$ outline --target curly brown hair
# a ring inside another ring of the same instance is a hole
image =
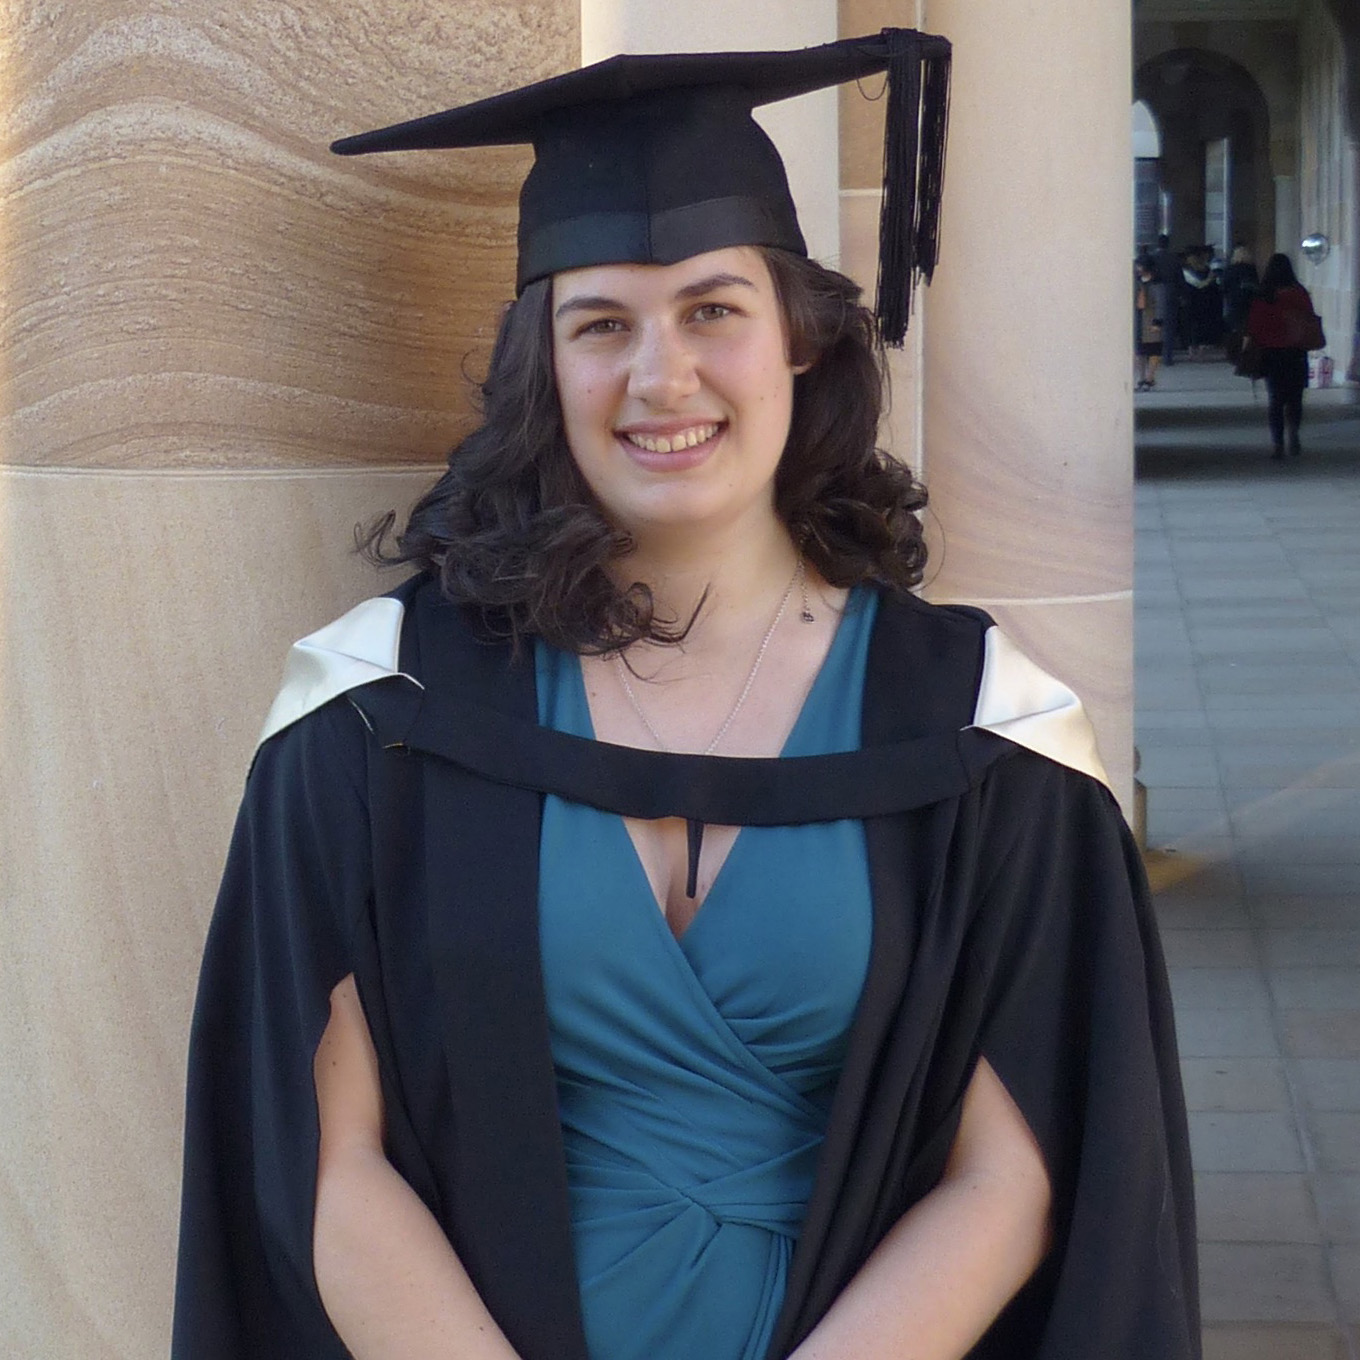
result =
[[[517,642],[534,634],[561,648],[584,654],[609,654],[642,639],[671,644],[683,638],[691,622],[659,618],[649,588],[639,581],[621,588],[611,570],[632,548],[631,538],[609,524],[577,469],[566,441],[554,379],[550,279],[530,284],[504,314],[481,391],[482,424],[453,448],[445,475],[416,503],[399,535],[393,511],[356,533],[359,549],[379,564],[413,564],[437,576],[448,599],[476,608],[488,632]],[[903,593],[920,583],[927,558],[919,516],[927,493],[908,468],[880,449],[876,440],[886,392],[882,354],[871,312],[860,304],[860,287],[841,274],[782,250],[761,248],[785,317],[791,363],[812,365],[795,379],[790,433],[775,478],[775,509],[808,559],[832,586],[850,587],[871,581]]]

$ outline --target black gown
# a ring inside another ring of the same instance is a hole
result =
[[[338,1360],[348,1354],[326,1319],[311,1270],[311,1237],[318,1135],[311,1064],[336,982],[353,972],[380,1060],[390,1159],[436,1216],[494,1317],[524,1360],[586,1360],[536,933],[539,810],[545,791],[633,816],[684,815],[692,827],[864,818],[874,904],[871,960],[770,1355],[783,1356],[806,1335],[889,1227],[940,1178],[975,1062],[985,1054],[1025,1116],[1043,1152],[1054,1188],[1054,1241],[1044,1263],[971,1354],[982,1360],[1191,1360],[1200,1353],[1193,1206],[1184,1112],[1166,976],[1138,854],[1110,792],[1092,776],[1025,747],[1026,677],[1014,685],[1020,723],[974,725],[994,676],[985,615],[884,598],[870,648],[860,752],[776,761],[661,755],[576,739],[537,727],[532,657],[478,640],[461,613],[418,577],[382,603],[401,624],[390,661],[343,657],[334,698],[316,684],[256,754],[208,941],[192,1035],[173,1357],[181,1360]]]

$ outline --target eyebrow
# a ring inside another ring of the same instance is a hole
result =
[[[735,286],[755,289],[755,283],[746,277],[730,273],[717,273],[697,280],[679,289],[675,297],[685,300],[704,295],[724,287]],[[572,312],[601,310],[606,311],[625,309],[624,304],[618,300],[601,295],[578,295],[567,299],[556,308],[554,316],[559,317]]]

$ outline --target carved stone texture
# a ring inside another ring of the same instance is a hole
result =
[[[528,153],[499,149],[340,160],[326,150],[333,137],[463,102],[578,64],[580,10],[566,0],[473,0],[459,4],[252,0],[228,7],[201,0],[94,0],[79,6],[14,0],[0,9],[0,246],[4,253],[0,336],[0,462],[20,466],[273,468],[439,460],[470,416],[468,373],[484,366],[500,305],[512,295],[516,193]]]

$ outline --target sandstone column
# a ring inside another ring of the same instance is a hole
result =
[[[498,303],[512,292],[515,197],[525,155],[499,150],[340,162],[325,150],[330,138],[495,91],[577,63],[580,15],[575,0],[470,0],[453,8],[429,0],[215,4],[202,0],[90,0],[77,7],[8,0],[0,12],[0,536],[5,562],[0,598],[0,1035],[0,1354],[31,1360],[143,1360],[166,1352],[174,1248],[183,1057],[198,956],[241,780],[288,642],[385,584],[349,554],[354,521],[411,501],[470,417],[462,369],[483,363]]]
[[[924,305],[923,435],[936,561],[930,597],[973,602],[987,608],[1032,656],[1079,691],[1095,721],[1103,755],[1127,810],[1132,790],[1132,475],[1129,107],[1131,50],[1128,6],[1061,0],[1043,5],[979,5],[973,0],[925,0],[924,24],[954,41],[955,62],[941,263]]]

